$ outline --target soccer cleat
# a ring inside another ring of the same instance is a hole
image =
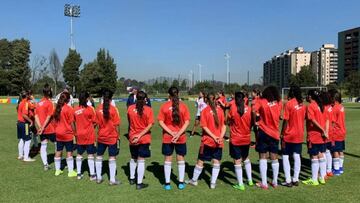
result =
[[[119,185],[121,184],[119,180],[115,180],[114,182],[110,181],[109,184],[110,186],[114,186]]]
[[[292,182],[288,183],[286,182],[282,182],[281,185],[287,187],[293,187],[293,186]]]
[[[341,168],[338,170],[340,170],[340,174],[343,174],[344,172],[343,167],[339,167]]]
[[[333,173],[335,176],[340,176],[341,174],[340,170],[335,170],[334,168]]]
[[[77,175],[77,173],[76,172],[72,170],[73,171],[69,171],[68,173],[68,177],[72,178],[70,177],[76,177]]]
[[[90,181],[96,181],[96,175],[91,175],[90,177]]]
[[[294,186],[299,186],[299,181],[293,181],[292,184]]]
[[[19,160],[23,160],[24,157],[22,156],[18,156],[17,159]]]
[[[178,189],[181,190],[185,189],[185,186],[187,186],[183,183],[179,183],[178,185]]]
[[[33,162],[37,160],[30,158],[26,158],[28,159],[23,159],[24,162]]]
[[[193,181],[192,179],[185,181],[185,183],[193,186],[197,186],[198,184],[198,182],[197,181]]]
[[[238,190],[244,191],[245,189],[245,188],[244,184],[235,184],[237,185],[233,185],[233,189],[234,188]]]
[[[270,186],[274,188],[277,188],[278,186],[278,184],[276,183],[270,183]]]
[[[51,169],[52,168],[48,165],[44,165],[44,171],[47,171]]]
[[[132,185],[136,184],[136,183],[135,179],[129,179],[129,184]]]
[[[310,178],[307,180],[302,181],[303,184],[307,185],[318,186],[319,184],[320,183],[316,180],[312,180],[314,179]]]
[[[64,172],[61,170],[56,170],[55,172],[55,176],[58,176],[62,174]]]
[[[331,172],[327,172],[325,178],[325,180],[329,179],[329,178],[334,176],[335,175]]]
[[[146,188],[150,185],[147,184],[141,183],[136,185],[136,189],[139,190]]]
[[[215,189],[216,187],[216,183],[211,183],[210,185],[210,189]]]
[[[163,188],[167,191],[171,190],[172,188],[170,184],[165,184]]]
[[[319,178],[318,182],[321,184],[325,184],[326,182],[325,183],[325,178]]]
[[[261,183],[256,183],[256,186],[261,189],[266,190],[268,190],[268,185],[264,185]]]
[[[248,183],[249,186],[254,186],[254,184],[252,180],[249,180]]]
[[[82,174],[77,174],[77,179],[80,180],[84,177],[83,176]]]
[[[103,179],[97,179],[96,182],[97,184],[101,184],[103,181]]]

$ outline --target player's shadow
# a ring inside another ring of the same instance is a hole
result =
[[[129,181],[130,178],[130,169],[129,162],[127,162],[127,164],[121,167],[123,170],[125,175],[126,175]]]
[[[40,148],[41,144],[39,142],[38,146],[36,146],[32,145],[30,151],[29,156],[32,158],[36,157],[39,153],[40,152]]]
[[[54,163],[54,158],[55,154],[53,153],[47,155],[47,160],[49,165],[53,163]]]
[[[356,158],[360,158],[360,156],[358,155],[346,152],[344,152],[345,155],[350,156]],[[359,106],[359,108],[360,108],[360,107]]]
[[[154,177],[157,178],[160,184],[163,185],[165,184],[164,167],[157,162],[151,162],[151,165],[147,166],[147,171],[153,173]],[[180,183],[179,182],[176,175],[173,173],[173,169],[171,172],[171,181],[175,183],[176,185]],[[177,166],[176,162],[172,164],[172,168],[177,167]]]

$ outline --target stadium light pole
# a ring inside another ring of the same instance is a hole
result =
[[[73,37],[74,36],[73,31],[73,18],[76,17],[74,18],[80,17],[80,5],[65,4],[64,9],[64,15],[68,17],[70,17],[70,38],[71,42],[70,49],[75,50],[75,45]]]
[[[200,64],[198,64],[199,70],[199,82],[202,82],[202,67],[204,67]]]
[[[230,82],[230,75],[229,64],[230,56],[227,52],[226,54],[225,52],[224,57],[226,61],[227,70],[226,74],[227,78],[227,81],[226,81],[228,85]]]

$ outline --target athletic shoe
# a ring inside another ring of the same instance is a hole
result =
[[[266,190],[268,190],[268,185],[263,185],[263,184],[259,182],[260,183],[256,183],[256,186],[261,189]]]
[[[294,186],[299,186],[299,181],[293,181],[292,184]]]
[[[147,184],[141,183],[136,185],[136,189],[139,190],[146,188],[150,185]]]
[[[245,189],[245,188],[244,184],[235,184],[237,185],[233,185],[233,189],[234,188],[238,190],[244,191]]]
[[[17,159],[19,160],[23,160],[24,157],[22,156],[18,156]]]
[[[30,158],[26,158],[28,159],[23,159],[24,162],[33,162],[37,160]]]
[[[82,174],[77,174],[77,179],[80,180],[84,177],[83,176]]]
[[[97,179],[96,182],[97,184],[101,184],[103,181],[103,179]]]
[[[293,186],[292,182],[288,183],[286,182],[282,182],[281,185],[287,187],[293,187]]]
[[[51,169],[52,168],[48,165],[44,165],[44,171],[47,171]]]
[[[334,168],[333,173],[335,176],[340,176],[341,174],[340,170],[335,170]]]
[[[340,170],[340,174],[343,174],[344,172],[343,167],[339,167],[341,168],[338,170]]]
[[[307,180],[302,181],[303,184],[307,185],[318,186],[319,184],[320,183],[316,180],[312,180],[314,179],[310,178]]]
[[[168,191],[172,189],[171,185],[169,184],[165,184],[163,188]]]
[[[325,178],[325,180],[327,180],[335,175],[331,172],[327,172]]]
[[[132,185],[136,184],[136,183],[135,179],[129,179],[129,184]]]
[[[178,188],[180,190],[186,189],[185,188],[186,185],[183,183],[179,183]]]
[[[254,186],[254,184],[252,180],[249,180],[248,183],[249,186]]]
[[[70,177],[76,177],[77,175],[77,173],[73,170],[68,172],[68,177],[72,178]]]
[[[317,181],[321,184],[325,184],[326,182],[325,183],[325,178],[319,178],[319,181]]]
[[[109,184],[110,186],[114,186],[119,185],[121,184],[119,180],[115,180],[114,182],[110,181]]]
[[[210,189],[215,189],[216,187],[216,183],[211,183],[210,185]]]
[[[274,188],[277,188],[278,186],[278,184],[272,183],[270,183],[270,186]]]
[[[91,180],[89,181],[96,181],[96,175],[91,175],[89,179]]]
[[[58,176],[62,174],[64,172],[61,170],[56,170],[55,172],[55,176]]]
[[[193,181],[192,179],[185,181],[185,183],[193,186],[197,186],[198,184],[198,182],[197,181]]]

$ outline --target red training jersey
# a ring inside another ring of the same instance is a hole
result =
[[[23,119],[23,114],[28,115],[29,113],[29,105],[27,99],[25,98],[26,99],[22,99],[18,106],[17,113],[17,120],[20,122],[26,122],[24,118]]]
[[[71,125],[74,121],[74,112],[73,108],[66,104],[64,104],[61,110],[60,116],[60,120],[59,121],[55,121],[55,124],[56,140],[59,141],[65,142],[72,141],[74,136],[74,133]]]
[[[283,117],[283,119],[287,121],[287,125],[284,132],[283,138],[285,142],[290,143],[302,143],[304,139],[304,130],[306,111],[306,106],[302,103],[298,103],[298,101],[294,98],[288,101],[285,106]]]
[[[207,127],[216,137],[220,137],[222,128],[225,123],[225,120],[223,110],[218,106],[217,105],[216,110],[219,122],[219,126],[217,128],[215,124],[214,113],[210,106],[208,106],[201,112],[200,123],[200,124],[202,128]],[[224,146],[223,142],[220,144],[216,143],[213,138],[208,135],[205,131],[206,130],[202,130],[202,138],[201,140],[202,144],[206,145],[213,148],[218,147],[222,148]]]
[[[229,125],[230,127],[230,141],[232,145],[238,146],[245,145],[249,145],[251,141],[251,108],[245,104],[244,109],[244,113],[241,117],[238,111],[237,107],[235,104],[230,107],[229,113],[227,114],[230,121]]]
[[[345,116],[345,110],[343,105],[337,102],[335,102],[335,104],[333,107],[332,125],[333,127],[333,140],[336,141],[344,141],[346,136]]]
[[[96,112],[98,125],[99,129],[98,130],[98,136],[97,141],[104,144],[111,145],[116,144],[119,137],[118,130],[117,131],[119,124],[120,126],[120,117],[117,108],[110,104],[109,107],[109,112],[110,116],[109,120],[105,120],[103,116],[103,104],[100,104],[97,108]]]
[[[130,145],[134,143],[131,143],[134,137],[139,134],[149,125],[154,123],[154,117],[152,109],[149,106],[145,105],[143,107],[143,113],[141,117],[138,113],[138,112],[136,108],[136,104],[134,104],[129,106],[127,113],[128,118],[129,122],[129,139]],[[150,144],[151,142],[151,131],[149,131],[139,139],[138,144]]]
[[[331,123],[333,115],[333,108],[331,105],[327,105],[324,107],[324,111],[327,111],[322,114],[327,114],[327,118],[329,121],[329,129],[328,134],[329,138],[326,139],[326,142],[332,142],[333,140],[333,131],[334,133],[333,128],[332,123]]]
[[[280,117],[282,106],[281,102],[273,101],[274,102],[269,102],[265,99],[260,99],[256,102],[255,107],[255,111],[259,114],[260,118],[259,122],[258,120],[258,125],[260,129],[268,135],[277,140],[278,140],[280,139],[279,126],[280,121]]]
[[[35,111],[35,114],[38,118],[41,126],[43,126],[43,125],[45,121],[48,116],[52,117],[54,110],[54,106],[50,99],[44,97],[44,98],[41,99],[39,103],[37,103]],[[45,125],[45,129],[43,129],[43,134],[54,134],[55,132],[54,124],[51,120],[46,127]]]
[[[74,110],[75,121],[77,132],[77,144],[82,145],[87,145],[94,144],[95,140],[95,133],[94,124],[96,124],[96,114],[95,109],[91,106],[84,107],[82,106],[76,106]]]
[[[320,108],[316,102],[315,101],[311,101],[307,108],[307,115],[306,113],[307,119],[307,141],[314,144],[324,144],[326,140],[322,137],[323,133],[321,129],[314,125],[312,121],[313,120],[317,121],[322,128],[325,129],[326,125],[327,114],[326,112],[328,111],[321,112]]]

